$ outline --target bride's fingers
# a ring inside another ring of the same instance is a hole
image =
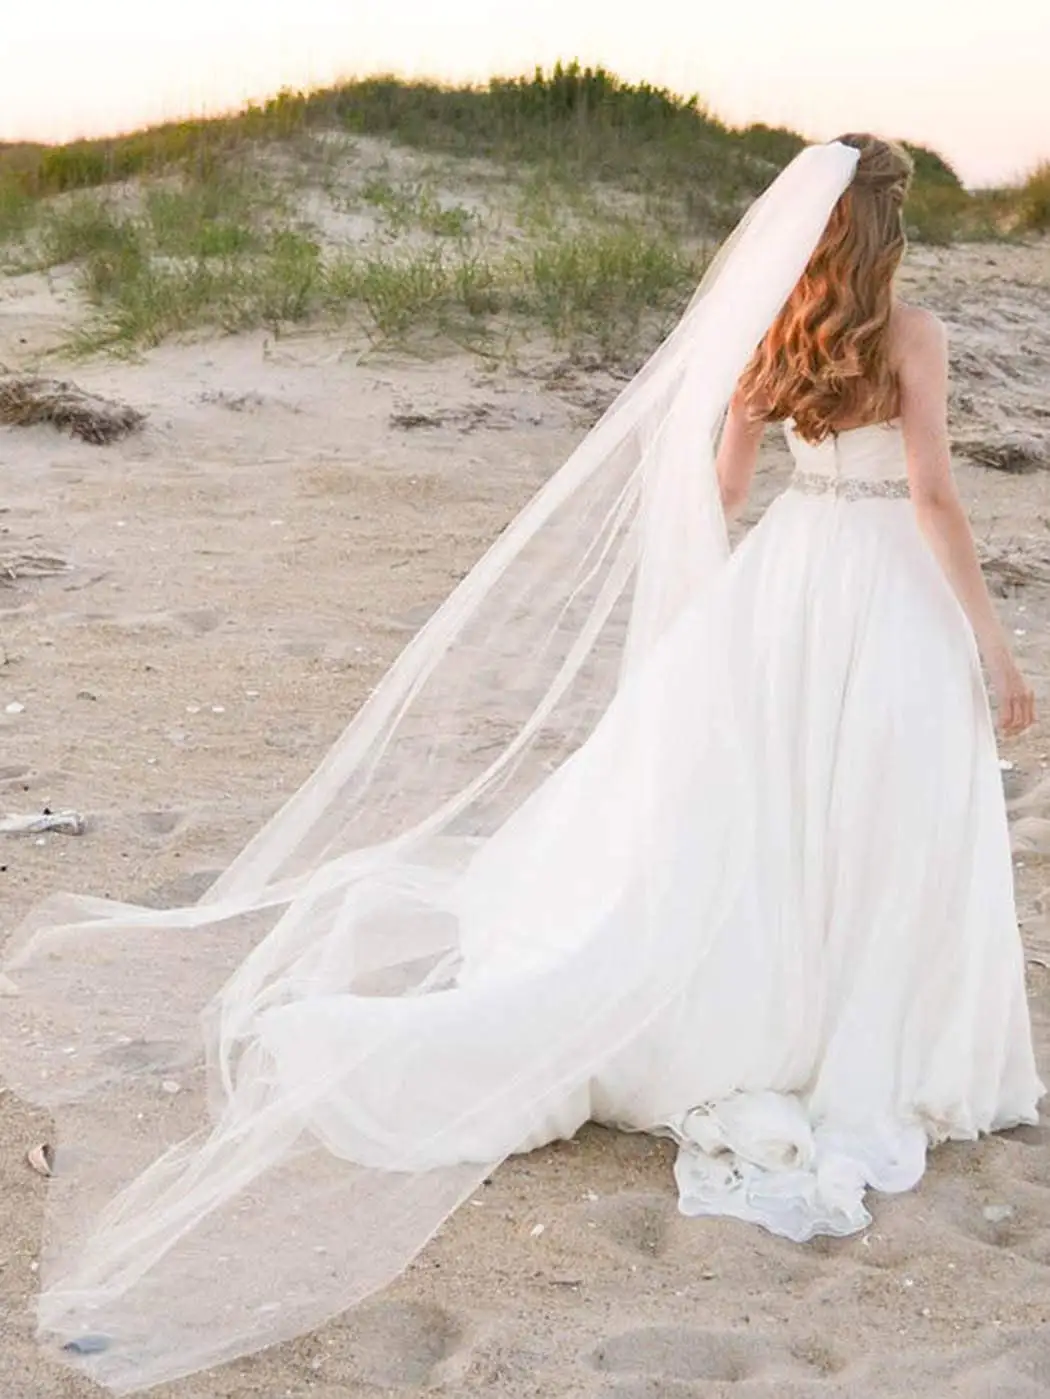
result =
[[[1000,715],[1000,728],[1003,735],[1008,737],[1015,736],[1022,728],[1022,698],[1017,695],[1009,695],[1001,706]]]
[[[1000,707],[1000,730],[1004,736],[1016,736],[1030,727],[1035,720],[1034,695],[1031,691],[1012,695],[1003,701]]]
[[[1035,700],[1034,693],[1030,691],[1025,695],[1024,714],[1025,729],[1031,726],[1035,723]]]

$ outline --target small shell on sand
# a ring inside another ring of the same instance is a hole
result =
[[[49,1179],[53,1174],[54,1153],[52,1147],[45,1142],[32,1147],[27,1153],[26,1158],[27,1164],[38,1174]]]

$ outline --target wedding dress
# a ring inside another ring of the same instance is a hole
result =
[[[58,1122],[38,1310],[41,1341],[119,1393],[139,1390],[298,1334],[387,1284],[504,1157],[571,1134],[587,1119],[674,1137],[681,1209],[752,1220],[797,1241],[865,1226],[864,1189],[903,1190],[919,1181],[928,1143],[1035,1120],[1038,1101],[996,744],[972,632],[910,508],[900,428],[873,424],[809,445],[788,432],[796,473],[755,529],[729,553],[712,462],[719,424],[741,368],[795,283],[856,164],[856,150],[832,143],[803,151],[748,213],[671,336],[407,649],[312,776],[194,906],[161,911],[68,894],[45,901],[15,934],[1,987],[0,1072]]]
[[[750,1219],[794,1239],[853,1232],[871,1222],[862,1200],[866,1185],[885,1191],[909,1190],[923,1174],[927,1144],[1035,1121],[1041,1086],[1033,1059],[1007,827],[993,727],[971,628],[918,526],[910,502],[901,430],[891,423],[842,431],[814,447],[786,429],[796,468],[787,488],[736,550],[713,595],[682,613],[638,685],[660,691],[660,699],[621,695],[587,747],[561,771],[578,788],[575,805],[549,786],[517,817],[536,826],[508,846],[518,867],[504,867],[498,840],[483,855],[483,888],[472,900],[481,945],[462,980],[499,976],[508,941],[497,934],[490,966],[484,942],[508,896],[522,960],[535,960],[530,893],[541,871],[519,862],[524,849],[544,868],[557,861],[559,894],[570,883],[611,802],[635,800],[637,772],[595,801],[633,720],[631,702],[662,710],[661,741],[648,756],[678,770],[654,779],[680,803],[668,821],[665,860],[677,867],[685,918],[692,923],[721,874],[705,868],[712,812],[749,813],[732,828],[745,878],[694,962],[682,965],[680,993],[655,1022],[534,1130],[528,1145],[571,1134],[587,1119],[673,1135],[681,1144],[676,1173],[682,1211]],[[592,878],[607,888],[622,855],[605,844]],[[558,939],[566,926],[545,910]]]

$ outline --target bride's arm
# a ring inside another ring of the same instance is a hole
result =
[[[724,513],[728,519],[733,518],[746,504],[765,424],[750,414],[740,395],[736,392],[731,401],[724,425],[716,459],[716,468]]]
[[[1017,667],[1006,633],[998,618],[982,574],[972,533],[952,475],[947,427],[948,356],[945,327],[934,315],[920,309],[899,307],[893,326],[895,358],[901,388],[901,416],[911,494],[919,525],[952,586],[970,622],[998,702],[1000,727],[1005,735],[1019,733],[1034,721],[1034,697]]]

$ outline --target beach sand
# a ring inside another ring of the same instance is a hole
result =
[[[0,939],[41,895],[59,888],[163,904],[191,901],[313,767],[409,637],[583,433],[617,382],[539,347],[513,368],[458,355],[429,360],[369,354],[344,336],[321,332],[276,338],[259,335],[164,346],[136,362],[89,361],[58,370],[148,412],[145,431],[109,447],[88,447],[45,427],[0,430],[0,552],[61,556],[67,573],[0,586],[0,813],[76,808],[88,819],[83,836],[0,837]],[[937,1149],[919,1190],[901,1197],[871,1197],[874,1224],[858,1237],[797,1246],[732,1221],[691,1221],[677,1215],[669,1143],[588,1127],[577,1138],[510,1161],[451,1220],[400,1281],[364,1307],[293,1343],[153,1391],[161,1399],[375,1399],[380,1395],[568,1399],[845,1399],[900,1396],[1030,1399],[1050,1394],[1050,1125]],[[1024,665],[1045,714],[1050,696],[1050,245],[914,250],[904,282],[909,293],[945,316],[952,330],[958,478]],[[30,1318],[46,1182],[26,1165],[26,1150],[49,1137],[46,1118],[0,1093],[0,1399],[86,1399],[101,1392],[36,1347]],[[1002,747],[1016,840],[1018,890],[1041,1072],[1050,1081],[1050,734],[1045,717],[1035,731]],[[31,365],[79,313],[62,277],[0,280],[0,364]],[[1043,457],[1043,470],[1008,475],[963,457],[1020,438]],[[755,520],[790,469],[784,446],[770,433],[748,519]]]

